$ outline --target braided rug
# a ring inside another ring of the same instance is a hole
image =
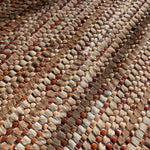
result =
[[[0,0],[0,150],[150,150],[150,0]]]

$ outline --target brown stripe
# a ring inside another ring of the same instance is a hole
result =
[[[104,83],[106,83],[106,78],[109,77],[110,73],[110,72],[114,72],[111,70],[113,70],[112,66],[115,66],[111,64],[115,64],[112,60],[106,68],[104,71],[103,73],[102,71],[102,76],[99,77],[98,81],[94,84],[93,88],[98,89],[102,87],[100,86]],[[91,93],[91,89],[90,92],[87,94],[86,99],[82,99],[80,104],[75,112],[72,113],[73,116],[75,115],[75,118],[80,118],[80,113],[83,111],[82,108],[80,112],[80,107],[84,105],[84,109],[87,105],[88,106],[90,100],[93,100],[93,96],[94,96],[92,92]],[[150,30],[150,28],[147,33],[142,39],[140,42],[140,43],[144,43],[143,44],[147,41]],[[71,121],[75,120],[74,119],[74,117],[73,117],[67,119],[68,125],[71,126],[75,125],[75,123]],[[114,59],[120,61],[120,58],[124,58],[124,55],[126,54],[122,55],[120,54],[122,53],[118,53]],[[139,48],[134,48],[134,51],[131,53],[136,52],[136,54],[141,50],[141,47],[137,47]],[[134,41],[136,38],[138,36],[133,33],[130,39]],[[131,54],[127,52],[124,48],[128,43],[125,43],[124,47],[121,50],[121,52],[124,51],[130,55]],[[62,126],[62,128],[63,132],[67,133],[68,132],[65,127],[66,126]],[[79,98],[81,93],[77,93],[75,96]],[[111,86],[112,90],[116,85],[115,84]],[[139,31],[138,34],[140,34],[140,31],[137,28],[136,31]],[[122,77],[122,74],[119,78],[119,81]],[[144,20],[149,19],[149,15],[148,17]],[[136,55],[134,55],[134,59],[136,56]],[[105,70],[109,70],[108,72],[106,71]],[[121,142],[122,140],[119,141],[122,143],[124,142]],[[125,70],[126,71],[128,68],[125,69]],[[131,63],[133,62],[131,61],[130,61]],[[115,83],[117,84],[119,82]],[[128,65],[129,67],[129,64]],[[133,129],[133,126],[132,127]]]
[[[75,39],[79,39],[80,37],[79,35],[78,37],[78,32],[81,32],[82,30],[82,33],[89,27],[92,21],[96,19],[100,12],[103,12],[103,9],[101,7],[95,11],[90,17],[91,18],[87,19],[87,22],[78,30],[80,31],[77,31],[76,35],[74,35],[72,39],[68,40],[67,44],[64,45],[64,48],[63,48],[58,51],[62,53],[61,54],[59,53],[55,54],[55,58],[54,56],[50,61],[50,62],[47,63],[46,66],[41,69],[41,72],[37,73],[29,82],[30,83],[25,84],[24,89],[21,89],[19,93],[20,94],[16,94],[13,99],[8,101],[7,105],[4,106],[3,109],[2,108],[0,112],[1,116],[0,119],[2,119],[9,111],[11,107],[16,105],[17,101],[21,100],[20,99],[20,96],[24,95],[24,94],[29,92],[26,92],[30,89],[33,89],[33,85],[37,82],[34,81],[39,80],[39,78],[43,77],[44,74],[47,73],[47,72],[53,64],[57,62],[57,61],[63,54],[67,53],[68,48],[75,43],[76,40],[73,40]],[[108,1],[108,3],[111,3],[111,1]]]

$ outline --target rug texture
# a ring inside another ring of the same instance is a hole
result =
[[[150,150],[150,0],[0,0],[0,150]]]

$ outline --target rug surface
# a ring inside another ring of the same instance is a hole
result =
[[[0,0],[0,150],[104,150],[150,150],[150,0],[32,0]]]

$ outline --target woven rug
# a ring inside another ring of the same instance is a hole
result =
[[[32,0],[0,0],[0,150],[104,150],[150,150],[150,0]]]

